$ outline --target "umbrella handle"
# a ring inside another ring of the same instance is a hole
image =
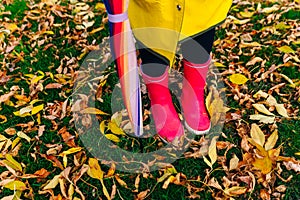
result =
[[[108,12],[108,18],[109,22],[113,23],[117,23],[122,22],[128,19],[128,13],[126,12],[119,14],[109,14]]]

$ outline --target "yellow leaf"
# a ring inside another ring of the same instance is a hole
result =
[[[203,155],[203,159],[206,164],[212,169],[213,168],[211,162],[204,156]]]
[[[253,16],[254,12],[250,12],[246,11],[247,12],[240,12],[240,15],[244,18],[251,18]]]
[[[252,104],[254,108],[258,110],[258,111],[267,115],[273,115],[271,116],[275,115],[269,111],[263,104]]]
[[[261,146],[263,146],[265,142],[265,136],[263,132],[261,130],[257,124],[252,124],[251,127],[250,133],[251,137],[255,142]]]
[[[240,85],[243,84],[245,84],[248,80],[244,75],[240,74],[232,74],[229,78],[232,83]]]
[[[121,112],[118,112],[114,113],[111,117],[111,121],[116,123],[117,126],[121,126],[120,125],[122,121],[122,113]]]
[[[44,104],[42,104],[38,106],[32,108],[31,113],[33,115],[34,115],[44,109]]]
[[[67,155],[64,154],[63,157],[63,164],[66,169],[67,163]]]
[[[30,116],[30,114],[31,113],[27,112],[23,114],[20,113],[20,111],[17,111],[12,113],[16,116],[23,117]]]
[[[281,116],[285,117],[289,117],[287,111],[284,106],[283,104],[279,104],[275,105],[275,107],[277,111]]]
[[[168,172],[164,173],[158,180],[157,178],[157,183],[159,183],[163,181],[171,175],[173,173]]]
[[[45,77],[43,76],[33,76],[35,77],[31,80],[31,84],[35,84],[36,83]]]
[[[269,137],[267,140],[267,141],[265,145],[265,150],[267,151],[272,149],[272,147],[273,149],[278,139],[278,132],[276,129]]]
[[[90,114],[106,115],[108,115],[108,114],[96,108],[90,107],[86,108],[85,109],[81,111],[81,113]]]
[[[218,137],[216,135],[212,140],[209,147],[208,154],[210,158],[211,162],[211,166],[212,165],[217,161],[217,154],[216,141]]]
[[[246,139],[253,145],[256,146],[259,151],[257,153],[261,156],[268,156],[268,152],[260,145],[255,142],[252,138],[251,138]]]
[[[258,158],[253,162],[253,166],[258,169],[264,174],[268,174],[272,169],[272,163],[271,159],[267,156],[262,159],[258,159]]]
[[[12,156],[13,155],[7,154],[6,153],[6,157],[5,155],[7,161],[13,165],[15,167],[12,167],[12,168],[22,172],[22,168],[21,164],[16,161]]]
[[[212,64],[216,67],[227,67],[221,63],[217,62],[215,62]]]
[[[110,196],[103,181],[103,179],[100,180],[100,181],[102,185],[102,189],[103,193],[108,200],[111,200]]]
[[[272,116],[272,117],[259,114],[253,114],[255,115],[250,115],[250,119],[253,120],[259,120],[259,122],[263,123],[270,124],[275,122],[275,117]]]
[[[62,176],[60,174],[55,176],[54,177],[43,189],[44,190],[50,189],[54,189],[58,184],[59,182],[59,178]]]
[[[6,122],[7,122],[7,120],[6,116],[2,115],[0,115],[0,124],[2,124]]]
[[[18,131],[17,134],[19,137],[24,139],[28,141],[29,143],[31,139],[31,138],[27,136],[24,132],[20,131]]]
[[[53,35],[55,33],[52,31],[43,31],[42,34],[46,34]]]
[[[104,3],[96,3],[95,9],[97,10],[104,11],[105,11],[106,8],[105,7]]]
[[[278,23],[275,27],[277,29],[281,30],[285,30],[290,28],[290,26],[285,24],[284,22],[282,22]]]
[[[97,159],[93,158],[89,158],[88,164],[89,162],[89,168],[87,172],[87,174],[91,177],[99,180],[103,179],[103,175],[104,173],[101,168],[99,164]]]
[[[25,184],[23,182],[16,180],[14,181],[12,181],[8,183],[5,185],[4,186],[4,187],[14,191],[17,190],[18,190],[22,191],[27,189]]]
[[[6,25],[5,23],[5,28],[12,32],[16,31],[18,28],[18,26],[14,23],[7,23]]]
[[[119,135],[125,135],[124,131],[120,128],[118,126],[115,122],[109,122],[108,125],[108,129],[111,130],[112,133]]]
[[[106,138],[112,141],[117,143],[121,141],[120,140],[116,135],[112,134],[105,134]]]
[[[164,183],[162,187],[163,189],[167,189],[169,184],[175,181],[176,179],[177,178],[173,176],[173,175],[169,176],[168,178]]]
[[[285,46],[280,47],[277,49],[284,53],[295,53],[295,52],[291,47],[285,45]]]
[[[100,131],[103,135],[105,133],[106,123],[105,125],[106,121],[107,120],[103,120],[102,122],[101,120],[100,127]]]
[[[70,150],[64,151],[60,154],[59,153],[60,156],[67,155],[75,153],[79,151],[81,151],[82,148],[80,147],[76,147],[72,148],[68,149]]]

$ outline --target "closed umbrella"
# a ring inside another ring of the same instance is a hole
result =
[[[111,41],[110,39],[112,52],[116,64],[121,86],[122,94],[125,106],[128,112],[129,118],[132,124],[134,132],[136,136],[141,136],[143,132],[142,108],[140,88],[140,84],[138,72],[136,52],[134,40],[129,21],[127,13],[128,6],[129,0],[103,0],[108,14],[110,29]]]

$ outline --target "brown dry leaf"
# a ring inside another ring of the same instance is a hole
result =
[[[246,63],[246,66],[250,66],[254,65],[259,62],[262,62],[264,60],[262,58],[258,57],[254,57],[254,58],[250,60],[250,61]]]
[[[118,175],[115,175],[115,178],[120,185],[126,188],[127,188],[127,186],[126,182],[121,179]]]
[[[237,154],[234,154],[232,159],[230,160],[229,169],[229,170],[233,170],[237,168],[238,167],[239,159],[236,155]]]
[[[16,134],[17,132],[15,128],[8,128],[4,130],[6,134],[11,135],[11,136]]]
[[[237,196],[243,194],[245,194],[247,192],[247,188],[246,187],[234,186],[230,188],[225,188],[224,192],[226,195],[233,196]]]
[[[51,173],[47,171],[47,170],[43,168],[39,170],[34,173],[34,175],[36,175],[40,178],[45,178]]]
[[[207,185],[218,189],[221,190],[223,190],[222,186],[219,184],[217,180],[213,177],[214,178],[210,179]]]
[[[143,200],[147,195],[150,190],[151,189],[146,189],[146,190],[141,192],[138,194],[136,199],[134,200]]]
[[[0,115],[0,124],[6,123],[7,121],[7,117],[3,115]]]
[[[263,200],[270,200],[271,199],[270,195],[265,189],[261,189],[260,192],[260,198]]]
[[[264,134],[257,124],[252,124],[251,127],[250,133],[251,137],[255,142],[261,146],[263,146],[265,142],[265,136]]]
[[[58,131],[58,134],[61,135],[65,143],[70,147],[76,147],[75,141],[74,140],[74,136],[72,135],[68,132],[66,127],[64,127]]]
[[[59,83],[49,83],[51,84],[47,84],[45,87],[45,89],[58,89],[62,87],[63,85]]]

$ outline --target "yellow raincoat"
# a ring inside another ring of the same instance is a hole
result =
[[[232,3],[232,0],[130,0],[129,3],[128,13],[131,26],[135,37],[147,47],[164,56],[172,63],[177,45],[178,42],[186,38],[206,31],[224,21]]]

